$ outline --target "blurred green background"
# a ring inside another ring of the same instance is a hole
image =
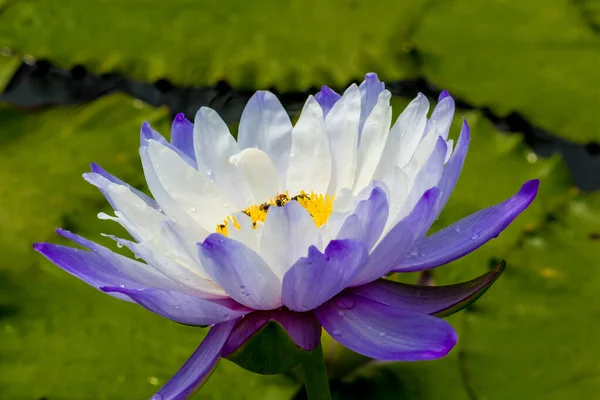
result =
[[[516,111],[534,125],[598,154],[600,135],[597,109],[600,104],[600,2],[596,0],[392,0],[386,1],[334,0],[243,1],[237,0],[0,0],[0,92],[10,81],[23,61],[45,59],[66,70],[81,65],[91,73],[116,73],[130,80],[152,83],[164,78],[177,87],[215,86],[221,80],[242,91],[273,88],[283,94],[301,92],[324,84],[341,89],[373,70],[387,83],[421,78],[478,108],[486,107],[500,117]],[[111,93],[75,106],[24,108],[0,101],[0,399],[17,400],[142,399],[150,397],[180,367],[202,339],[206,331],[174,324],[135,306],[105,296],[55,267],[30,249],[34,241],[58,241],[53,229],[64,227],[108,245],[99,232],[125,234],[112,223],[95,219],[98,212],[109,210],[103,196],[80,178],[92,160],[136,187],[143,188],[144,181],[137,153],[139,125],[146,119],[167,135],[171,115],[182,110],[153,107],[125,93]],[[366,366],[336,379],[333,386],[338,399],[482,400],[594,398],[600,390],[600,273],[600,191],[579,191],[560,154],[544,159],[533,152],[520,133],[502,133],[482,111],[459,109],[451,135],[457,136],[460,116],[468,119],[474,139],[458,186],[436,226],[440,227],[512,195],[526,179],[541,178],[541,192],[536,201],[506,232],[473,254],[435,271],[434,278],[439,285],[477,277],[503,258],[509,263],[505,274],[475,306],[449,318],[460,334],[459,344],[447,358],[430,362]],[[197,399],[292,399],[300,386],[287,377],[253,375],[224,359]],[[332,366],[340,372],[348,355],[333,352]],[[396,116],[410,98],[397,96],[393,98]],[[598,176],[600,168],[576,172]]]

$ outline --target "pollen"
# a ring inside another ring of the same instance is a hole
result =
[[[302,190],[298,195],[290,197],[288,192],[275,196],[265,203],[252,205],[241,211],[243,213],[250,217],[255,229],[258,223],[264,223],[270,207],[282,207],[290,201],[296,201],[306,209],[312,217],[317,227],[319,227],[326,223],[332,212],[334,196],[312,193],[308,194]],[[229,216],[224,220],[222,224],[217,225],[216,231],[228,237],[228,230],[231,223],[236,229],[240,229],[240,225],[233,216]]]

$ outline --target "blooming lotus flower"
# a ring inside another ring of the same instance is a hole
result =
[[[451,325],[440,318],[479,296],[493,282],[501,268],[474,280],[453,286],[429,287],[396,283],[382,278],[391,273],[422,271],[454,261],[494,238],[535,199],[539,181],[527,181],[513,197],[465,218],[433,234],[425,236],[446,203],[458,179],[471,139],[466,120],[455,147],[447,137],[454,113],[454,100],[444,91],[428,119],[429,101],[420,93],[391,126],[390,93],[373,73],[359,86],[352,84],[341,96],[326,87],[306,101],[295,127],[275,95],[261,90],[251,98],[243,112],[236,141],[216,112],[203,106],[192,124],[179,113],[173,122],[170,143],[146,123],[142,126],[140,152],[144,173],[154,200],[93,164],[83,178],[100,189],[115,210],[115,217],[100,213],[99,218],[117,221],[133,236],[133,241],[113,237],[145,262],[125,257],[63,229],[58,233],[91,251],[44,243],[35,244],[35,249],[66,271],[114,297],[136,303],[157,314],[186,325],[212,326],[207,336],[184,366],[156,395],[156,399],[177,399],[189,397],[210,373],[221,357],[235,357],[265,324],[275,321],[299,349],[309,352],[318,346],[323,327],[334,339],[351,350],[375,359],[408,361],[434,359],[448,354],[458,339]]]

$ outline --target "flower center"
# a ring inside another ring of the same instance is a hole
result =
[[[303,191],[298,195],[290,197],[288,193],[283,194],[279,194],[264,203],[252,205],[241,212],[250,217],[255,229],[258,222],[264,223],[268,211],[270,207],[282,207],[290,201],[296,201],[304,207],[311,215],[317,227],[319,227],[326,223],[332,212],[332,207],[334,196],[312,193],[308,194]],[[228,237],[228,231],[230,223],[237,229],[241,228],[234,216],[228,216],[222,224],[217,225],[216,231]]]

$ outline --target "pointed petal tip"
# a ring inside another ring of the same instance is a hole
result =
[[[528,181],[523,184],[519,192],[522,194],[535,197],[537,194],[539,187],[540,183],[540,179],[534,179]]]
[[[179,113],[175,115],[174,121],[175,121],[179,123],[184,122],[186,119],[184,114],[183,113]]]
[[[447,90],[443,90],[440,94],[438,98],[438,102],[439,102],[446,98],[450,97],[452,99],[448,91]]]
[[[370,80],[368,81],[379,82],[381,81],[379,79],[377,73],[373,72],[370,72],[365,75],[365,81]]]
[[[37,242],[32,245],[33,249],[38,252],[43,254],[45,250],[47,247],[47,243],[43,242]]]

